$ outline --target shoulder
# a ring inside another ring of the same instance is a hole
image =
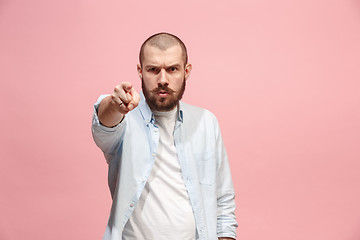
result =
[[[189,119],[193,120],[196,119],[197,121],[202,120],[209,122],[215,123],[217,126],[217,119],[215,115],[210,111],[207,109],[197,106],[182,102],[180,102],[180,108],[183,112],[184,121],[186,120],[184,119]]]

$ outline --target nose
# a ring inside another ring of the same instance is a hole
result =
[[[161,85],[168,85],[169,83],[169,81],[166,70],[165,69],[161,69],[160,74],[159,72],[158,84]]]

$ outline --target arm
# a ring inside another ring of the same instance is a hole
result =
[[[121,144],[121,137],[124,131],[126,125],[125,121],[119,124],[127,113],[131,110],[128,109],[134,109],[138,104],[140,100],[140,97],[132,87],[131,83],[124,82],[116,86],[112,95],[100,97],[94,107],[94,111],[92,125],[92,132],[93,138],[96,144],[103,152],[108,164],[112,163],[113,154]]]
[[[227,155],[218,124],[217,125],[216,154],[218,163],[217,170],[217,232],[219,239],[236,239],[236,232],[237,224],[235,216],[235,193],[233,185],[229,163]]]
[[[101,124],[107,127],[113,127],[119,124],[122,120],[125,115],[126,114],[133,109],[138,106],[140,100],[140,96],[133,88],[131,83],[127,82],[123,82],[114,88],[113,94],[103,99],[100,104],[98,110],[98,117]]]

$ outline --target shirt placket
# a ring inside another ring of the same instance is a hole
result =
[[[198,239],[203,240],[207,239],[206,227],[204,215],[202,206],[200,204],[200,200],[196,190],[196,184],[193,179],[191,174],[191,170],[189,166],[186,162],[187,162],[186,155],[183,144],[181,140],[181,133],[180,129],[181,121],[177,121],[174,132],[174,139],[178,157],[183,179],[185,183],[185,186],[188,192],[190,201],[194,214],[195,222],[197,231]]]

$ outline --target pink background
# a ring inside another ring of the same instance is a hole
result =
[[[99,94],[111,92],[114,86],[122,80],[132,81],[139,91],[140,83],[136,73],[137,55],[142,41],[152,34],[161,31],[168,31],[180,36],[188,46],[193,72],[189,79],[184,101],[207,108],[216,114],[220,123],[230,159],[237,198],[238,239],[255,240],[360,240],[360,27],[360,2],[353,0],[281,0],[167,1],[119,1],[70,0],[60,1],[38,0],[0,0],[0,92],[2,107],[1,115],[0,186],[0,239],[100,239],[105,229],[111,202],[107,184],[107,166],[101,152],[93,143],[90,130],[92,106]]]

